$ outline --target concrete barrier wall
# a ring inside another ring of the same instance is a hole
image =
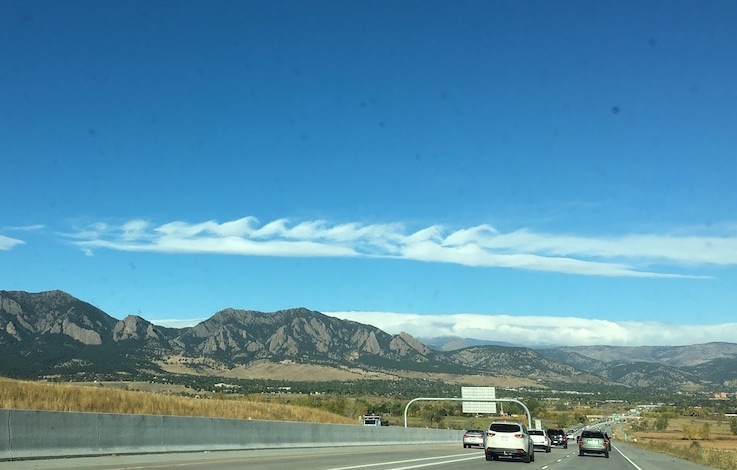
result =
[[[366,427],[358,425],[341,425],[295,422],[182,417],[150,415],[131,415],[13,410],[0,410],[0,460],[6,460],[141,453],[182,452],[191,451],[256,449],[286,447],[320,447],[333,446],[411,444],[450,442],[461,442],[462,431],[395,427]]]
[[[11,457],[9,435],[9,420],[10,410],[4,409],[0,409],[0,461],[7,460]]]

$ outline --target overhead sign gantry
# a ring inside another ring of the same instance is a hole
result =
[[[525,410],[528,422],[528,428],[532,428],[532,421],[530,412],[526,405],[517,399],[507,398],[473,398],[473,401],[482,402],[511,402],[519,404]],[[407,416],[408,410],[411,404],[417,401],[469,401],[469,398],[459,398],[455,397],[451,398],[435,397],[419,397],[409,401],[404,410],[404,427],[407,428]]]

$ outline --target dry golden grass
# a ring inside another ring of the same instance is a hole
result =
[[[715,449],[737,451],[737,436],[732,435],[729,421],[726,420],[720,421],[708,419],[692,418],[677,418],[669,420],[667,430],[660,432],[656,431],[636,432],[637,438],[653,441],[667,442],[673,445],[681,447],[687,447],[691,445],[693,440],[697,440],[703,449]],[[685,426],[690,426],[694,431],[694,439],[688,438],[684,432]],[[709,423],[709,436],[706,440],[701,433],[703,425]]]
[[[737,436],[732,435],[729,421],[723,421],[695,418],[676,418],[669,421],[667,429],[663,431],[639,431],[632,434],[630,438],[637,438],[636,444],[648,449],[675,456],[712,467],[724,470],[737,470]],[[693,438],[689,438],[683,430],[688,427],[692,430]],[[708,424],[708,439],[702,431],[704,424]]]
[[[638,440],[637,444],[647,449],[671,455],[715,468],[725,470],[737,470],[737,454],[733,451],[716,448],[702,447],[702,441],[689,441],[685,444],[662,440],[654,440],[646,439],[644,440]]]
[[[0,378],[0,408],[54,411],[63,411],[184,416],[214,417],[221,418],[273,420],[330,423],[355,424],[356,420],[322,410],[298,406],[252,401],[243,398],[213,399],[190,398],[93,386],[24,381]]]

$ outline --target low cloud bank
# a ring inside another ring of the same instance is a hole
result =
[[[327,315],[346,320],[372,325],[390,334],[397,334],[404,331],[418,338],[427,338],[451,336],[489,341],[505,342],[527,346],[542,346],[546,345],[565,346],[600,345],[623,346],[675,346],[716,342],[734,342],[737,337],[737,323],[707,324],[672,324],[657,322],[615,321],[569,317],[495,315],[469,314],[428,315],[409,313],[348,311],[344,312],[323,312]]]
[[[416,338],[457,337],[488,341],[511,343],[522,346],[583,346],[598,345],[621,346],[677,346],[715,342],[734,342],[737,337],[737,323],[705,324],[673,324],[657,322],[624,321],[616,322],[607,320],[570,317],[493,315],[467,313],[440,315],[367,311],[321,312],[336,318],[374,326],[390,334],[408,333]],[[183,328],[193,326],[206,319],[163,319],[150,321],[157,325],[173,328]]]

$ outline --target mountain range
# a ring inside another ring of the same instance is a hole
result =
[[[460,338],[435,338],[419,340],[406,333],[392,335],[370,325],[334,318],[306,308],[297,308],[267,313],[249,310],[225,309],[194,326],[185,328],[164,328],[133,314],[119,321],[96,307],[59,290],[35,293],[19,291],[0,291],[0,375],[22,378],[43,378],[99,375],[121,379],[138,375],[167,373],[250,378],[273,378],[294,380],[433,378],[458,383],[530,387],[612,385],[677,392],[688,391],[734,390],[737,386],[737,343],[713,343],[673,347],[565,346],[536,349],[504,343],[491,343]]]

